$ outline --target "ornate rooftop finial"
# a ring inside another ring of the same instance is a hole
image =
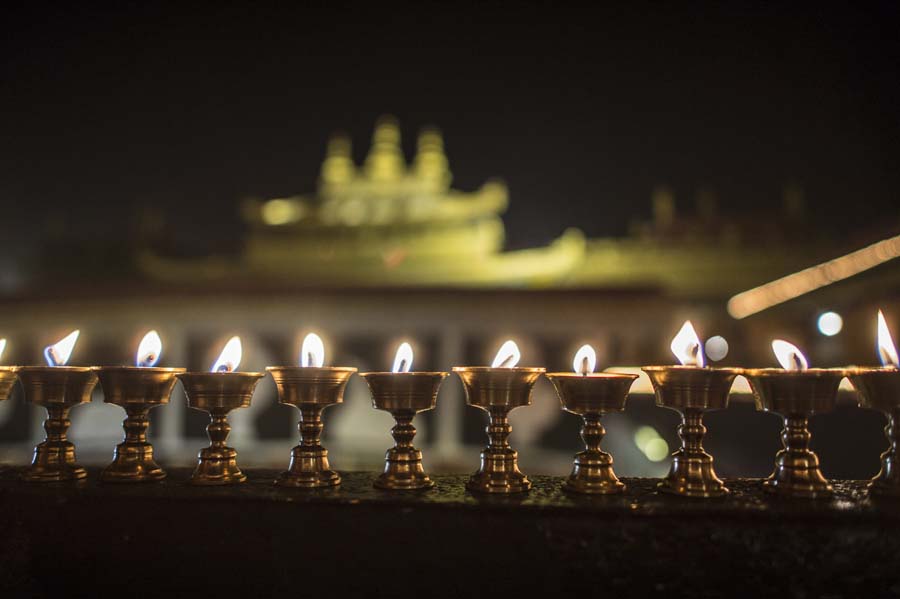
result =
[[[449,186],[452,176],[448,167],[448,162],[444,153],[442,136],[440,130],[434,127],[426,127],[420,131],[417,144],[417,152],[414,162],[414,169],[418,178],[434,186],[435,190],[446,190]]]
[[[665,230],[669,228],[673,225],[675,218],[675,202],[674,195],[670,188],[663,186],[659,186],[654,189],[651,197],[654,223],[658,230]]]
[[[395,181],[402,177],[405,169],[405,161],[400,144],[400,131],[398,121],[392,116],[386,115],[380,117],[376,122],[371,148],[365,162],[365,172],[370,179],[377,181]]]
[[[336,186],[348,183],[353,178],[355,171],[355,166],[352,159],[352,143],[350,137],[341,131],[332,135],[327,144],[326,155],[321,168],[320,177],[323,186]]]

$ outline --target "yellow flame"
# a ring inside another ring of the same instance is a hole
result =
[[[520,351],[516,343],[511,340],[507,340],[502,345],[498,351],[492,363],[492,368],[514,368],[518,363],[521,356]]]
[[[2,355],[5,349],[7,344],[7,340],[5,338],[1,338],[3,339],[0,339],[0,357],[2,357]]]
[[[139,345],[136,356],[136,365],[140,367],[152,367],[157,363],[160,357],[162,348],[161,340],[158,334],[155,330],[151,330],[143,337]]]
[[[323,340],[316,333],[310,333],[304,338],[301,349],[300,362],[302,367],[321,367],[324,365],[325,355]]]
[[[689,319],[683,325],[676,336],[672,340],[670,347],[672,351],[682,365],[704,367],[704,358],[701,342]]]
[[[234,336],[228,340],[221,353],[210,372],[234,372],[238,367],[242,358],[242,348],[241,341],[239,336]]]
[[[780,365],[786,370],[794,371],[801,370],[806,370],[808,367],[808,361],[799,348],[784,340],[777,339],[772,341],[772,348]]]
[[[413,350],[410,344],[406,342],[404,342],[398,347],[392,369],[392,372],[397,373],[405,373],[410,372],[414,356]]]
[[[596,367],[596,353],[593,347],[588,344],[584,344],[576,353],[573,362],[573,368],[575,372],[584,375],[593,373]]]
[[[878,323],[878,347],[880,359],[884,366],[892,366],[896,368],[900,367],[900,360],[898,360],[898,353],[885,319],[881,310],[879,310],[877,315]]]
[[[45,348],[44,353],[45,358],[49,366],[64,366],[68,361],[81,331],[75,330],[65,337],[56,343]]]

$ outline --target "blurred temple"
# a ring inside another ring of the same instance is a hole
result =
[[[630,288],[656,288],[666,293],[691,297],[723,297],[805,265],[823,253],[825,246],[812,244],[802,227],[803,196],[795,185],[785,191],[785,220],[762,224],[723,219],[718,213],[715,194],[707,189],[698,193],[698,216],[689,219],[676,215],[673,193],[661,186],[652,195],[653,222],[636,222],[631,239],[586,239],[578,229],[569,229],[548,247],[504,252],[504,227],[500,215],[509,203],[505,184],[491,180],[471,194],[450,188],[452,178],[441,135],[435,128],[419,133],[416,156],[408,167],[401,149],[399,124],[391,117],[383,117],[376,125],[370,149],[362,167],[353,163],[350,139],[339,135],[329,141],[316,195],[245,201],[242,213],[251,230],[239,257],[223,256],[199,259],[167,258],[146,250],[140,257],[141,268],[152,278],[196,285],[212,280],[276,280],[304,286],[403,287]]]
[[[46,245],[51,255],[24,286],[2,297],[0,336],[9,338],[6,363],[38,363],[42,348],[76,327],[83,331],[72,363],[93,364],[128,363],[143,331],[155,327],[163,338],[162,364],[206,371],[227,336],[241,334],[245,351],[242,371],[296,362],[300,338],[313,329],[325,338],[328,364],[357,366],[361,371],[388,369],[395,346],[405,338],[414,343],[416,369],[447,370],[453,365],[488,364],[502,340],[514,337],[522,348],[523,364],[568,371],[574,351],[585,342],[596,346],[601,367],[673,362],[668,341],[688,317],[704,337],[720,336],[709,358],[731,365],[773,365],[769,340],[784,336],[805,349],[813,366],[874,362],[875,309],[883,307],[895,331],[900,323],[900,243],[895,239],[851,259],[855,269],[823,267],[828,276],[811,278],[817,284],[766,284],[847,253],[878,238],[837,240],[819,237],[805,222],[803,191],[796,184],[785,187],[783,214],[761,216],[745,209],[739,214],[719,204],[712,190],[701,190],[691,215],[676,211],[674,193],[662,186],[652,192],[652,220],[636,220],[628,238],[588,239],[577,229],[569,229],[547,247],[504,252],[504,226],[500,216],[509,203],[505,184],[491,180],[472,193],[455,189],[439,131],[422,130],[411,166],[402,153],[398,122],[385,117],[377,122],[370,151],[361,167],[352,161],[350,139],[337,135],[328,144],[315,195],[246,200],[241,206],[247,236],[227,251],[198,257],[143,237],[140,247]],[[660,475],[666,471],[666,449],[676,446],[677,415],[653,406],[646,381],[639,381],[625,414],[608,417],[605,445],[615,456],[619,475]],[[755,412],[748,396],[737,395],[733,408],[709,417],[707,444],[723,476],[769,474],[781,424],[776,416]],[[577,418],[562,413],[549,382],[539,382],[533,406],[512,413],[513,441],[526,470],[565,474],[579,445]],[[416,420],[426,461],[435,470],[473,470],[484,441],[482,412],[465,407],[460,382],[451,376],[440,393],[437,410]],[[351,380],[345,404],[326,411],[326,439],[336,468],[376,468],[390,444],[391,416],[373,411],[364,382]],[[849,407],[812,423],[826,475],[866,479],[877,470],[882,441],[880,416]],[[285,465],[296,433],[294,410],[277,404],[274,386],[267,378],[259,387],[251,408],[234,412],[232,440],[247,465]],[[204,443],[205,416],[187,409],[179,387],[170,405],[155,410],[151,433],[162,460],[187,463]],[[121,409],[98,402],[72,410],[72,436],[86,461],[105,461],[121,434]],[[42,432],[40,411],[22,403],[19,392],[12,401],[0,403],[0,437],[6,460],[23,461]],[[817,328],[817,317],[826,310],[838,313],[842,327]],[[835,427],[824,424],[840,417],[842,434],[858,442],[838,446]],[[92,277],[74,266],[87,260]]]

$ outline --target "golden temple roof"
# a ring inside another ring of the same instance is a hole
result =
[[[781,253],[764,244],[750,246],[734,243],[728,224],[708,220],[715,208],[707,206],[707,220],[678,219],[672,192],[661,188],[653,194],[654,221],[639,227],[641,233],[628,238],[586,239],[581,231],[572,227],[546,247],[504,252],[505,230],[500,216],[508,204],[507,188],[501,181],[489,180],[471,193],[451,188],[452,176],[440,131],[430,127],[419,131],[415,155],[409,164],[402,150],[400,128],[395,118],[386,116],[377,120],[368,153],[361,165],[354,163],[350,137],[337,133],[327,143],[317,187],[312,194],[246,201],[241,208],[250,228],[239,259],[214,256],[192,260],[168,258],[146,251],[139,257],[144,271],[157,279],[184,282],[233,279],[263,279],[307,285],[383,287],[426,286],[489,287],[652,287],[674,294],[701,297],[722,297],[806,265],[823,249],[812,245]],[[714,227],[714,237],[695,235],[696,227]]]

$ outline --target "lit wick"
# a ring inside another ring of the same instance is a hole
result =
[[[507,340],[500,348],[497,353],[491,367],[494,368],[514,368],[519,362],[521,355],[518,347],[515,342],[511,340]]]
[[[586,376],[594,372],[596,365],[596,353],[592,346],[588,344],[584,344],[576,353],[573,362],[573,368],[575,372],[583,376]]]
[[[79,330],[75,330],[64,338],[56,343],[45,348],[44,355],[47,365],[53,367],[64,366],[68,361],[80,332]]]
[[[516,361],[515,356],[509,355],[499,363],[496,367],[501,368],[506,368],[514,366]]]
[[[137,366],[146,368],[155,366],[160,356],[162,347],[161,340],[158,334],[155,330],[151,330],[143,337],[138,349],[136,360]]]

